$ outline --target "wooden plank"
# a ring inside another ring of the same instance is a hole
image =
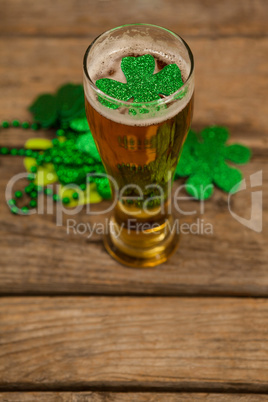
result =
[[[208,391],[267,392],[268,365],[267,328],[268,300],[262,299],[206,298],[137,298],[124,297],[26,298],[1,298],[0,311],[0,390],[10,389],[35,391],[95,387],[126,390],[171,390]]]
[[[143,271],[127,269],[112,261],[105,252],[98,235],[88,239],[84,236],[66,233],[66,216],[63,227],[55,227],[55,215],[33,216],[29,218],[8,215],[3,199],[0,213],[1,225],[1,254],[2,265],[0,287],[1,292],[88,293],[110,293],[209,294],[267,295],[267,253],[264,234],[254,233],[241,225],[230,216],[227,206],[227,196],[216,190],[214,197],[205,204],[205,221],[213,223],[214,237],[190,235],[182,237],[180,249],[172,259],[162,267]],[[266,111],[267,59],[264,55],[268,45],[268,40],[230,39],[206,40],[202,39],[191,39],[197,62],[196,79],[197,83],[194,127],[202,127],[209,124],[222,124],[230,126],[234,141],[239,141],[253,147],[254,155],[253,163],[242,169],[248,181],[251,174],[266,167],[268,117]],[[26,106],[41,92],[52,92],[62,83],[68,81],[81,82],[81,58],[88,41],[84,39],[13,39],[2,41],[0,70],[1,110],[1,119],[27,118]],[[10,176],[25,170],[18,160],[2,157],[0,183],[2,195]],[[36,133],[12,130],[1,132],[2,144],[22,147],[27,138],[38,135]],[[233,198],[237,214],[250,218],[250,190]],[[105,216],[88,217],[83,210],[78,216],[79,221],[92,223],[105,222]],[[196,202],[184,201],[181,208],[191,210],[196,209]],[[187,217],[186,221],[192,223],[202,217],[198,211],[191,217]],[[264,204],[264,219],[267,219],[267,204]],[[53,133],[39,132],[50,139]],[[248,94],[252,94],[250,102],[246,101]],[[109,204],[103,203],[101,209]]]
[[[196,62],[196,89],[194,118],[193,123],[202,126],[213,124],[221,124],[230,126],[235,133],[238,126],[244,134],[244,139],[252,144],[253,139],[261,146],[268,143],[267,137],[268,117],[266,109],[266,89],[268,85],[268,78],[267,74],[268,64],[266,55],[268,48],[268,38],[259,39],[237,38],[210,40],[202,38],[190,38],[189,43],[193,50]],[[67,82],[82,82],[82,60],[84,51],[89,43],[89,39],[6,38],[0,40],[1,61],[0,62],[1,120],[24,119],[32,118],[26,109],[40,93],[49,92],[53,93],[61,85]],[[23,135],[27,135],[18,131],[16,136]]]
[[[5,393],[0,393],[0,400],[4,402],[84,402],[88,401],[95,402],[131,402],[135,401],[146,402],[157,402],[161,401],[168,402],[201,402],[205,401],[208,402],[261,402],[268,401],[268,395],[244,394],[222,394],[200,393],[153,393],[149,392],[143,393],[139,393],[97,392],[17,392],[7,392]]]
[[[182,233],[180,246],[177,252],[167,263],[154,269],[139,270],[126,268],[112,260],[105,251],[101,241],[102,236],[95,231],[102,223],[105,230],[107,215],[100,212],[111,204],[104,202],[95,205],[93,209],[99,215],[89,215],[85,208],[75,215],[70,216],[63,214],[62,226],[56,226],[56,209],[53,214],[38,214],[28,217],[11,215],[2,197],[2,205],[0,209],[0,256],[1,261],[0,280],[0,293],[11,293],[75,294],[80,293],[85,294],[154,294],[171,295],[191,294],[214,295],[239,295],[268,296],[267,264],[268,252],[266,245],[268,212],[266,202],[263,206],[263,233],[258,233],[242,225],[233,218],[228,210],[227,195],[216,189],[214,196],[204,204],[204,214],[199,203],[188,199],[180,201],[181,211],[192,212],[191,215],[176,214],[180,224],[187,223],[194,233]],[[0,192],[4,195],[5,188],[12,175],[25,171],[19,158],[3,157],[0,181]],[[251,194],[250,188],[232,197],[231,209],[239,215],[249,219],[251,208]],[[242,168],[249,186],[249,175],[262,169],[267,170],[267,161],[257,158]],[[206,234],[201,228],[202,219],[205,226],[212,225],[213,234]],[[267,179],[262,188],[264,195],[268,190]],[[93,231],[92,237],[86,224],[90,224]],[[174,189],[183,182],[177,181]]]
[[[1,0],[1,34],[22,35],[71,36],[75,35],[95,37],[105,30],[133,21],[138,22],[145,22],[160,25],[182,34],[203,35],[254,35],[267,34],[267,23],[266,18],[268,10],[266,0],[253,1],[249,0],[226,1],[214,0],[205,1],[193,0],[183,2],[183,6],[175,0],[160,0],[156,2],[152,0],[134,2],[130,0],[96,1],[85,1],[65,0],[64,5],[60,3],[49,0],[45,3],[32,0],[20,1],[14,1]],[[31,11],[25,13],[25,9]]]

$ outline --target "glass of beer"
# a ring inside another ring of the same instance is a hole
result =
[[[104,244],[110,255],[122,264],[133,267],[152,267],[162,263],[175,251],[179,240],[178,226],[174,224],[171,206],[171,191],[174,173],[185,140],[190,127],[193,109],[194,77],[194,65],[192,51],[181,37],[167,29],[148,24],[129,24],[112,29],[98,36],[87,49],[84,58],[84,85],[86,114],[90,128],[110,182],[115,206],[109,219],[109,230],[104,237]],[[126,57],[137,58],[144,55],[152,55],[155,62],[154,74],[159,73],[164,67],[174,63],[181,70],[182,85],[177,91],[167,96],[159,93],[159,99],[142,102],[135,102],[131,99],[125,101],[109,95],[98,88],[96,83],[99,79],[106,78],[126,83],[126,78],[121,69],[121,60]]]

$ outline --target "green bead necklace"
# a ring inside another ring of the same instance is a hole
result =
[[[62,86],[53,94],[40,94],[29,108],[35,122],[31,123],[25,121],[13,120],[12,122],[4,121],[0,124],[0,129],[5,130],[12,128],[37,131],[41,129],[55,129],[55,138],[52,139],[50,147],[45,149],[17,148],[0,147],[0,156],[21,156],[27,158],[33,158],[36,162],[31,167],[27,177],[28,183],[23,190],[16,190],[13,197],[7,202],[12,213],[17,214],[27,215],[31,209],[37,208],[38,196],[41,192],[56,202],[71,206],[80,199],[79,191],[75,191],[69,196],[61,196],[46,185],[34,184],[35,180],[41,167],[52,165],[57,179],[61,185],[75,184],[83,192],[87,189],[87,185],[94,183],[100,199],[111,199],[111,192],[108,179],[104,176],[105,170],[87,122],[84,105],[84,94],[82,85],[69,83]],[[176,169],[175,178],[188,177],[186,184],[186,191],[197,199],[208,198],[212,195],[214,184],[228,192],[242,179],[242,173],[238,169],[229,167],[225,160],[240,164],[247,163],[250,158],[250,149],[239,144],[226,145],[229,134],[227,128],[214,126],[205,128],[200,134],[190,131],[184,146],[180,161]],[[150,76],[150,93],[157,98],[159,93],[168,90],[172,92],[177,89],[171,85],[170,76],[166,75],[167,81],[160,73]],[[132,71],[132,80],[136,77],[135,69],[142,68],[149,69],[152,62],[148,56],[134,60],[126,57],[127,64],[124,68],[124,73]],[[104,85],[103,90],[114,97],[117,84],[118,93],[116,97],[120,99],[119,87],[126,84],[112,82],[111,87],[111,80],[104,79],[99,81],[99,85]],[[133,91],[127,94],[126,89],[122,92],[127,96],[133,95],[136,90],[136,84],[129,79],[127,91]],[[16,204],[24,199],[25,195],[28,201],[21,209]],[[199,192],[200,186],[205,186],[209,189],[204,194]],[[147,100],[139,97],[139,102]],[[123,164],[117,167],[122,168]],[[112,105],[104,104],[108,107]]]
[[[30,209],[36,209],[38,194],[42,192],[47,196],[52,197],[54,202],[61,202],[68,207],[72,199],[76,201],[79,200],[79,193],[75,190],[71,197],[61,197],[50,188],[33,184],[39,167],[49,163],[54,165],[60,183],[64,185],[71,184],[79,185],[81,191],[85,191],[87,182],[96,182],[98,193],[104,198],[110,198],[111,195],[108,180],[104,177],[87,177],[87,173],[104,173],[105,171],[101,161],[89,156],[89,154],[76,149],[75,145],[78,137],[76,133],[69,129],[65,129],[61,128],[56,131],[56,137],[52,141],[53,146],[45,150],[39,151],[33,149],[0,147],[0,155],[7,156],[17,156],[30,157],[36,159],[36,166],[31,166],[31,172],[27,177],[29,183],[24,187],[23,191],[15,191],[14,198],[8,200],[8,204],[12,213],[17,215],[19,211],[24,215],[28,215]],[[15,128],[19,128],[36,131],[42,127],[37,123],[21,122],[18,119],[11,122],[3,121],[0,127],[3,129]],[[17,205],[17,201],[24,198],[25,194],[28,199],[27,205],[20,208]],[[64,138],[64,142],[59,141]]]

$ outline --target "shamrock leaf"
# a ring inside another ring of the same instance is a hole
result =
[[[49,94],[44,94],[40,96],[35,100],[35,101],[29,108],[30,112],[34,115],[34,120],[39,123],[40,123],[42,127],[47,128],[51,126],[56,122],[58,115],[57,104],[56,99],[53,95]]]
[[[39,123],[42,127],[47,128],[55,126],[60,126],[69,127],[74,120],[79,119],[85,119],[84,94],[82,85],[66,84],[58,89],[56,95],[50,94],[44,94],[38,97],[29,108],[30,112],[33,114],[34,120]],[[77,128],[77,120],[74,124]],[[77,131],[80,131],[81,125]]]
[[[150,102],[156,100],[161,99],[161,95],[168,96],[177,91],[183,84],[179,67],[175,64],[166,65],[160,72],[154,74],[155,65],[155,61],[152,55],[147,54],[139,57],[126,57],[121,60],[121,68],[126,78],[127,83],[120,82],[107,78],[100,79],[96,81],[96,86],[104,93],[118,100],[127,101],[131,99],[136,103]],[[114,104],[103,97],[99,96],[99,101],[106,106],[115,109],[119,107],[118,104]]]
[[[84,109],[84,93],[82,85],[67,84],[59,88],[56,95],[56,99],[58,110],[59,117],[60,121],[64,122],[68,122],[77,117],[81,117],[82,114],[85,114]]]
[[[226,192],[236,191],[242,178],[242,174],[240,170],[228,165],[225,160],[240,164],[247,163],[250,158],[250,150],[246,147],[239,144],[233,144],[228,146],[225,144],[229,136],[228,130],[224,127],[212,126],[204,129],[200,134],[200,140],[197,134],[190,130],[182,151],[182,155],[175,172],[175,178],[189,176],[186,182],[186,191],[191,195],[198,199],[207,199],[213,194],[213,183]]]
[[[89,155],[97,161],[101,162],[101,158],[92,135],[90,131],[88,131],[88,132],[78,137],[76,143],[76,149],[82,152],[88,153]]]
[[[70,128],[77,132],[85,132],[89,131],[89,127],[88,122],[86,117],[80,117],[73,119],[70,123]]]

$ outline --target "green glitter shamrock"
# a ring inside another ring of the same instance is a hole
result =
[[[239,164],[243,164],[249,161],[251,154],[250,149],[240,144],[225,145],[229,135],[227,128],[216,126],[204,128],[199,137],[191,129],[184,145],[181,157],[175,172],[175,178],[189,176],[186,182],[186,191],[192,196],[198,199],[207,199],[213,194],[213,183],[226,192],[232,192],[237,190],[237,187],[242,179],[242,175],[241,171],[226,164],[225,160]]]
[[[121,63],[121,68],[126,78],[127,83],[118,82],[109,78],[103,78],[96,81],[96,86],[104,93],[118,100],[127,101],[131,99],[135,102],[150,102],[156,100],[161,99],[160,94],[167,96],[177,91],[183,84],[180,68],[175,64],[171,64],[164,67],[160,72],[153,74],[155,69],[155,60],[153,56],[149,54],[137,57],[123,57]],[[118,104],[114,104],[108,101],[103,98],[99,97],[99,101],[108,107],[115,109],[119,107]]]
[[[38,97],[28,109],[33,113],[34,121],[39,123],[44,128],[61,126],[66,128],[73,124],[75,129],[76,124],[79,125],[79,121],[83,120],[85,126],[84,90],[82,85],[70,84],[65,84],[59,88],[55,95],[49,94],[43,94]]]

